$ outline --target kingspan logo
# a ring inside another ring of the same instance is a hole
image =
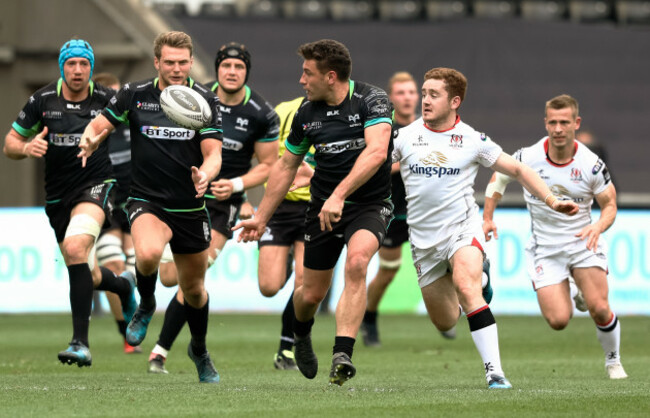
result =
[[[178,140],[191,140],[195,135],[195,131],[182,128],[170,127],[146,126],[141,126],[141,133],[146,136],[153,139]]]
[[[344,152],[350,150],[359,150],[365,148],[365,138],[356,138],[358,139],[347,140],[330,143],[323,143],[314,145],[316,149],[317,153],[334,154]]]
[[[420,160],[424,165],[414,164],[410,164],[409,167],[410,171],[414,174],[423,175],[428,178],[432,177],[455,176],[460,174],[460,168],[444,167],[442,165],[447,163],[448,161],[447,157],[442,153],[438,151],[433,151],[424,158]]]

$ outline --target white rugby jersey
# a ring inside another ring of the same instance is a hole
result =
[[[604,191],[611,183],[610,175],[603,161],[585,146],[575,140],[575,153],[572,160],[566,164],[558,165],[549,160],[547,156],[549,137],[544,137],[532,146],[523,148],[515,152],[514,157],[535,170],[548,186],[554,195],[563,200],[572,200],[579,205],[579,211],[574,217],[554,211],[542,201],[524,189],[524,197],[532,218],[532,243],[538,245],[559,245],[574,242],[580,239],[574,236],[591,223],[591,208],[594,196]]]
[[[493,165],[502,152],[501,147],[484,134],[476,131],[457,117],[456,122],[451,129],[444,131],[435,131],[427,128],[421,117],[408,126],[401,129],[394,141],[393,162],[399,162],[401,175],[406,188],[407,218],[411,244],[418,248],[432,248],[447,240],[456,225],[478,213],[478,207],[475,202],[473,186],[479,164],[488,167]]]

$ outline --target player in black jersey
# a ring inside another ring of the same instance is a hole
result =
[[[98,267],[92,250],[96,239],[110,211],[111,190],[114,183],[106,146],[100,147],[84,169],[76,157],[81,134],[89,121],[102,111],[112,95],[111,91],[90,81],[94,64],[94,53],[89,43],[80,39],[73,39],[63,44],[59,56],[61,79],[40,89],[30,97],[5,139],[4,152],[11,159],[45,158],[46,205],[45,209],[62,253],[69,273],[71,310],[73,319],[73,336],[68,349],[57,355],[61,362],[80,366],[90,366],[92,362],[88,339],[89,318],[91,313],[93,288],[117,293],[121,300],[125,317],[131,318],[136,307],[132,283],[126,277],[116,277],[110,270]]]
[[[273,166],[264,197],[254,218],[240,223],[236,228],[244,228],[239,238],[245,241],[258,240],[264,232],[266,224],[290,187],[305,154],[314,145],[316,167],[311,183],[312,197],[306,218],[306,225],[303,284],[294,291],[295,322],[294,327],[296,363],[306,378],[314,378],[318,370],[318,362],[311,343],[311,329],[316,311],[331,284],[333,269],[343,248],[347,243],[347,255],[345,269],[345,286],[336,311],[337,327],[329,382],[340,385],[355,375],[356,370],[350,360],[366,304],[366,290],[365,281],[368,263],[382,242],[392,215],[390,196],[391,108],[387,94],[379,88],[350,79],[351,59],[347,48],[335,40],[321,40],[300,46],[298,53],[304,60],[300,82],[307,94],[307,99],[293,119],[291,133],[286,142],[288,152]]]
[[[116,181],[114,189],[114,209],[111,214],[111,226],[102,230],[96,244],[96,252],[99,265],[106,267],[116,274],[121,274],[127,270],[130,274],[135,275],[135,256],[129,223],[124,210],[131,181],[131,166],[130,135],[128,126],[121,125],[107,139],[109,157]],[[126,329],[128,323],[122,315],[119,300],[115,294],[105,293],[111,310],[115,318],[120,332],[124,339],[124,352],[128,354],[143,352],[139,346],[134,347],[126,342]],[[119,79],[111,73],[103,72],[94,75],[93,82],[108,87],[116,93],[119,89],[121,84]]]
[[[361,332],[365,346],[380,346],[377,324],[378,306],[388,286],[394,278],[400,267],[402,259],[402,245],[408,241],[408,227],[406,223],[406,211],[405,188],[399,172],[399,163],[394,163],[391,168],[391,199],[394,205],[394,219],[390,225],[385,239],[378,252],[379,260],[379,268],[377,274],[370,282],[367,289],[368,301],[361,328]],[[394,107],[393,122],[393,131],[410,124],[416,119],[416,112],[419,98],[418,89],[413,76],[407,72],[397,72],[389,79],[387,92]]]
[[[184,292],[185,312],[192,336],[187,352],[197,367],[200,382],[217,383],[220,377],[206,349],[206,339],[209,308],[204,283],[210,237],[209,220],[203,197],[212,179],[216,177],[221,166],[221,117],[218,107],[218,98],[208,89],[188,77],[193,62],[191,37],[182,32],[168,32],[159,35],[154,42],[154,65],[159,72],[156,78],[123,86],[104,111],[88,125],[82,137],[79,156],[85,160],[114,127],[121,123],[129,123],[131,133],[132,181],[127,208],[136,255],[136,271],[138,288],[141,298],[140,305],[127,329],[127,341],[132,345],[139,345],[146,335],[147,327],[156,307],[154,292],[159,262],[165,245],[169,241],[179,273],[179,283]],[[201,94],[212,106],[213,118],[210,124],[196,131],[178,127],[165,116],[160,107],[160,93],[169,85],[186,85]]]
[[[270,169],[277,159],[278,149],[279,119],[272,106],[246,84],[250,74],[251,64],[251,56],[245,45],[232,42],[221,47],[216,54],[215,67],[217,80],[208,84],[219,98],[219,108],[222,115],[223,133],[222,166],[218,176],[210,185],[210,190],[206,194],[208,211],[210,215],[212,235],[208,256],[208,266],[212,265],[227,242],[233,235],[232,230],[244,199],[244,190],[263,184],[267,180]],[[150,354],[149,363],[149,373],[167,373],[164,365],[168,352],[185,323],[182,288],[180,289],[168,305],[163,326],[157,343]],[[169,256],[164,256],[160,271],[162,284],[173,287],[177,282],[176,269]],[[251,160],[254,153],[259,163],[252,168]]]

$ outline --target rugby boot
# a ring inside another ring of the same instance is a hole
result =
[[[318,359],[314,352],[312,347],[311,334],[301,337],[294,334],[295,356],[295,360],[298,367],[302,374],[309,379],[313,379],[316,375],[318,371]]]
[[[348,380],[354,377],[356,373],[356,369],[352,363],[349,356],[346,353],[340,352],[333,354],[332,364],[329,379],[330,384],[336,384],[340,386]]]
[[[91,366],[92,362],[91,354],[88,348],[83,343],[78,340],[72,340],[66,350],[59,352],[58,357],[59,361],[64,364],[76,364],[80,367],[87,366]]]
[[[139,305],[127,327],[126,334],[126,339],[127,343],[133,346],[137,346],[140,345],[146,336],[148,326],[155,311],[155,305],[149,310],[145,310]]]
[[[199,383],[219,383],[220,379],[220,376],[213,363],[208,352],[206,350],[201,356],[195,356],[192,349],[191,342],[188,346],[188,355],[194,362],[196,366],[199,377]]]

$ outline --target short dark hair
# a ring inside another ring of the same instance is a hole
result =
[[[345,45],[337,41],[328,39],[321,40],[301,45],[298,50],[298,54],[305,60],[315,60],[317,68],[323,73],[330,71],[334,71],[340,80],[345,81],[350,78],[352,63],[351,57],[349,51]]]
[[[431,79],[441,80],[445,82],[445,89],[448,93],[450,99],[457,96],[463,101],[465,97],[467,86],[467,78],[459,71],[451,68],[440,67],[434,68],[426,72],[424,76],[424,81]]]

